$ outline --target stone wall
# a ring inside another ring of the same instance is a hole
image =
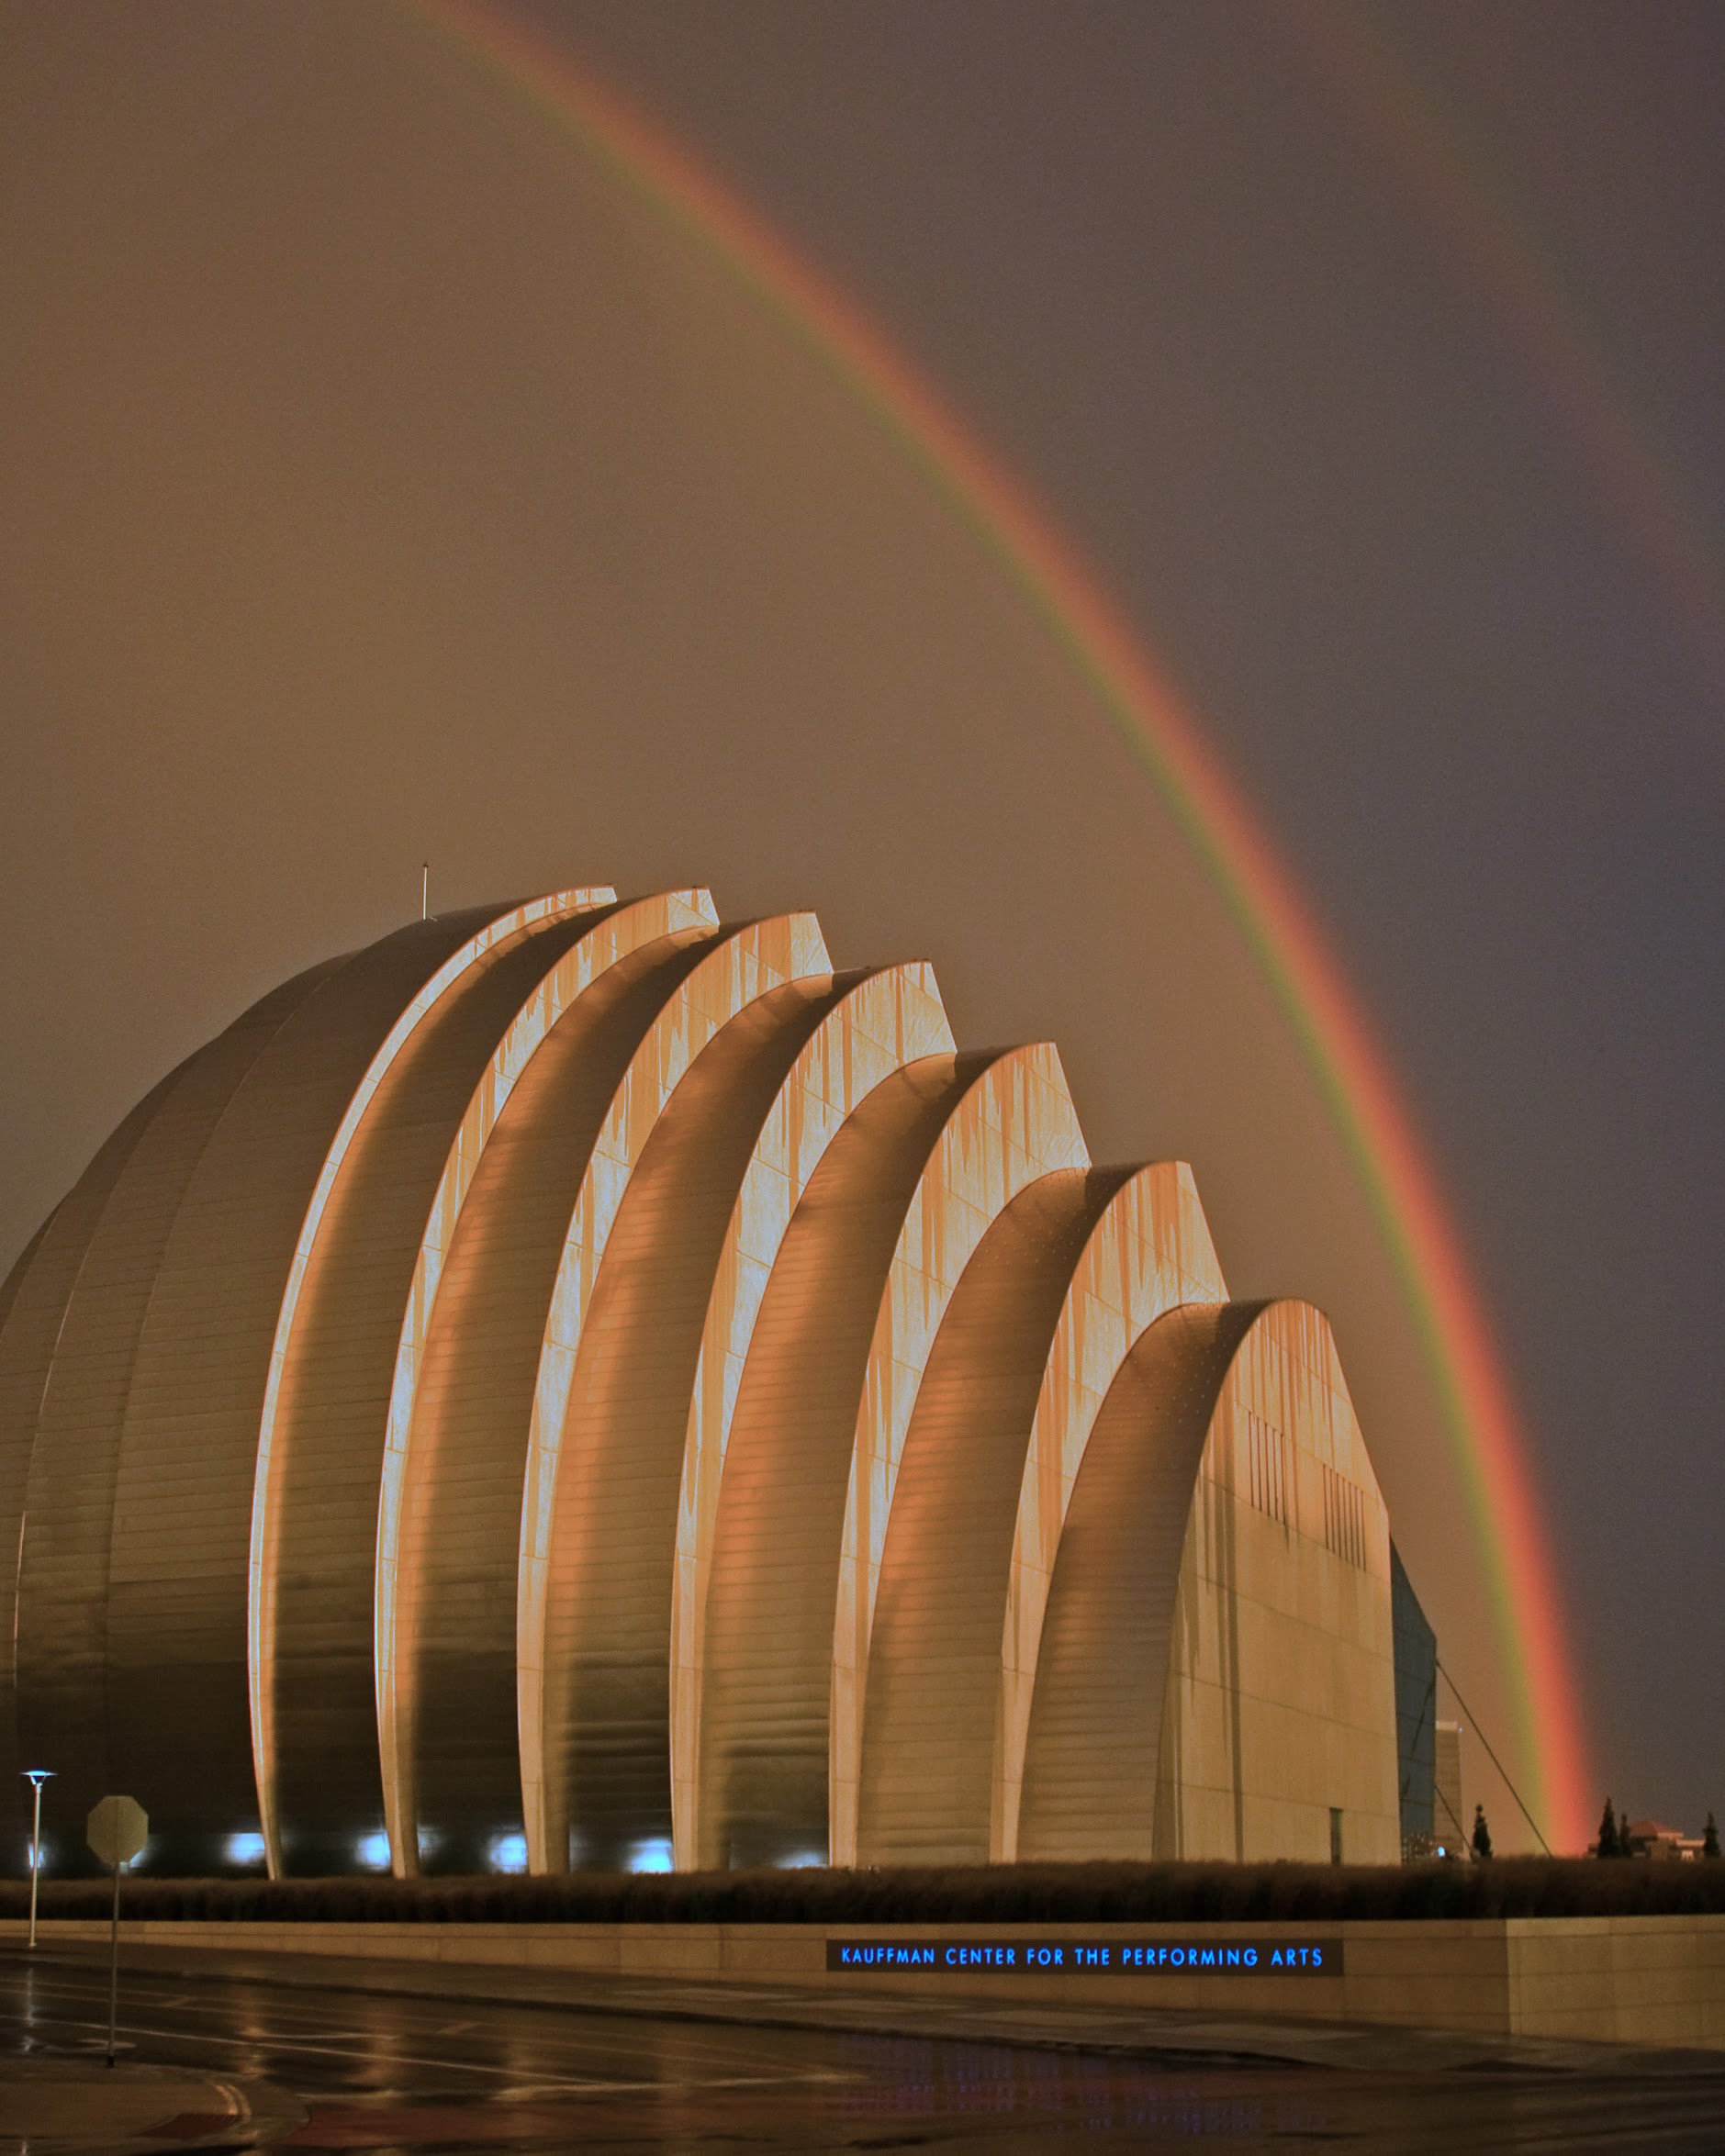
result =
[[[1047,1926],[942,1927],[783,1926],[123,1923],[123,1943],[439,1962],[456,1974],[462,1965],[779,1984],[1056,2003],[1097,2002],[1202,2011],[1473,2030],[1480,2033],[1725,2049],[1725,1916],[1318,1924],[1307,1927]],[[829,1941],[934,1950],[932,1963],[875,1963],[841,1971],[829,1968]],[[40,1925],[42,1943],[106,1940],[105,1922],[56,1920]],[[1227,1945],[1242,1956],[1220,1972],[1174,1964],[1173,1958]],[[947,1965],[958,1949],[1015,1948],[1014,1964],[991,1968],[980,1957]],[[1272,1956],[1324,1947],[1329,1966],[1275,1966]],[[0,1940],[17,1947],[28,1927],[0,1921]],[[1108,1968],[1077,1966],[1080,1952],[1109,1955]]]

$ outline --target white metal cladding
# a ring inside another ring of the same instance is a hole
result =
[[[274,1871],[1009,1860],[1016,1855],[1323,1855],[1331,1810],[1346,1804],[1351,1854],[1394,1837],[1395,1772],[1384,1512],[1323,1318],[1303,1305],[1231,1306],[1189,1168],[1092,1167],[1053,1046],[961,1053],[926,965],[837,974],[812,915],[724,925],[701,890],[622,904],[597,886],[421,922],[285,983],[167,1078],[119,1127],[0,1287],[0,1538],[19,1552],[0,1632],[0,1781],[43,1763],[71,1816],[120,1785],[147,1804],[156,1869],[207,1871],[256,1848]],[[1282,1480],[1267,1509],[1262,1457],[1273,1440]]]

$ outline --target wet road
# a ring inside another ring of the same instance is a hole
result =
[[[1366,2072],[1286,2066],[1196,2068],[975,2042],[764,2028],[502,2003],[476,2004],[133,1972],[125,1978],[120,2028],[136,2059],[225,2076],[261,2077],[296,2095],[308,2119],[272,2145],[282,2150],[439,2151],[492,2150],[970,2150],[1018,2156],[1085,2145],[1171,2150],[1204,2138],[1241,2152],[1331,2145],[1360,2151],[1671,2151],[1673,2156],[1718,2156],[1725,2148],[1725,2075],[1530,2074],[1508,2071]],[[88,2047],[106,2028],[105,1972],[66,1962],[28,1966],[0,1963],[0,2047],[62,2052]]]

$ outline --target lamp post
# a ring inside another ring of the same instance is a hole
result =
[[[38,1893],[40,1866],[40,1824],[42,1788],[46,1780],[52,1778],[52,1770],[25,1770],[25,1778],[31,1782],[33,1789],[33,1821],[31,1845],[31,1882],[28,1946],[33,1950],[37,1943]]]

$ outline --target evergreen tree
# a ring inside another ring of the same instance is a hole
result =
[[[1491,1837],[1482,1805],[1476,1804],[1475,1815],[1471,1839],[1473,1851],[1476,1860],[1484,1860],[1492,1859],[1493,1851]]]
[[[1598,1836],[1596,1854],[1600,1859],[1614,1858],[1622,1853],[1615,1814],[1611,1800],[1607,1796]]]
[[[1710,1810],[1707,1816],[1701,1854],[1704,1859],[1718,1860],[1720,1855],[1719,1831],[1714,1815]]]

